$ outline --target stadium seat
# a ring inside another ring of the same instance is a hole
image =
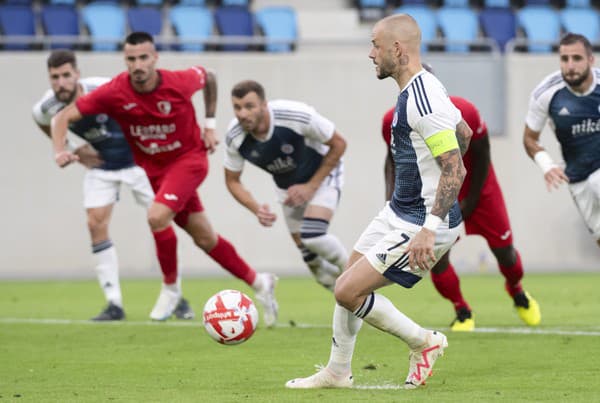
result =
[[[422,51],[426,51],[428,48],[428,43],[437,39],[437,21],[436,16],[433,10],[427,6],[415,4],[417,5],[404,5],[393,10],[393,14],[403,13],[411,15],[417,22],[421,30],[422,44]]]
[[[509,0],[484,0],[484,7],[487,8],[511,8],[511,1]]]
[[[483,33],[487,37],[495,40],[497,43],[500,50],[504,52],[507,42],[516,37],[516,18],[514,12],[509,8],[485,8],[480,11],[479,18]]]
[[[92,39],[92,50],[97,51],[114,51],[118,49],[120,43],[125,36],[126,20],[125,12],[118,4],[104,1],[99,1],[87,4],[81,8],[82,19],[87,27]]]
[[[6,0],[2,3],[9,5],[20,5],[31,6],[33,2],[32,0]]]
[[[181,0],[177,3],[180,5],[193,6],[201,7],[205,7],[206,5],[206,1],[204,0]]]
[[[139,31],[146,32],[154,36],[160,35],[162,31],[162,27],[163,23],[161,11],[155,7],[143,6],[138,7],[132,7],[127,10],[127,18],[131,31]]]
[[[177,36],[182,40],[200,41],[212,37],[214,26],[212,12],[206,8],[198,6],[182,5],[175,5],[170,10],[169,18]],[[185,43],[175,46],[175,48],[182,51],[205,51],[206,45],[202,43]]]
[[[591,4],[590,0],[566,0],[565,5],[566,8],[584,8],[589,9],[591,8]]]
[[[443,0],[443,7],[450,7],[465,8],[469,8],[470,6],[470,1],[468,0]]]
[[[282,40],[286,40],[290,43],[266,43],[265,50],[269,52],[288,52],[292,50],[298,37],[296,12],[292,7],[284,6],[273,6],[271,7],[265,7],[255,12],[256,21],[267,39]]]
[[[385,12],[387,5],[387,0],[357,0],[357,5],[360,18],[361,21],[375,21],[380,19],[385,16]]]
[[[45,35],[50,37],[51,40],[53,36],[67,36],[76,37],[80,35],[79,19],[75,6],[64,4],[48,4],[41,9],[41,22]],[[70,41],[64,41],[66,40],[55,41],[51,41],[50,48],[67,48],[71,49],[75,48],[76,40]]]
[[[477,41],[479,30],[479,25],[476,13],[471,8],[461,8],[441,7],[437,13],[439,27],[443,33],[446,41],[448,42],[445,47],[447,52],[467,52],[470,50],[469,43]]]
[[[26,37],[30,37],[33,39],[35,35],[35,17],[31,6],[25,5],[12,5],[8,4],[0,6],[0,25],[3,36],[17,36],[24,37],[23,39],[27,39]],[[16,39],[13,41],[7,40],[2,47],[7,50],[27,50],[31,48],[31,44]]]
[[[527,46],[529,52],[540,53],[551,52],[553,43],[557,42],[560,36],[560,21],[558,13],[550,7],[542,6],[526,6],[517,12],[518,23],[525,33],[527,37]]]
[[[135,0],[135,4],[139,6],[152,6],[157,7],[162,6],[163,2],[162,0]]]
[[[597,43],[600,39],[600,22],[598,12],[590,8],[566,8],[560,11],[560,19],[565,31],[573,33],[581,34],[587,37],[592,44]]]
[[[248,7],[249,5],[249,0],[221,0],[221,6],[237,6]]]
[[[218,8],[215,12],[215,20],[217,29],[222,37],[245,37],[252,38],[254,35],[254,23],[252,14],[247,8],[238,6],[226,6]],[[249,49],[249,44],[228,44],[221,46],[221,49],[227,51],[245,51]]]
[[[77,2],[76,0],[49,0],[48,3],[48,4],[55,5],[63,5],[76,6]]]

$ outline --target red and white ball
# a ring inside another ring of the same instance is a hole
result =
[[[241,343],[249,339],[255,331],[258,321],[258,312],[253,302],[248,296],[241,292],[236,290],[224,290],[215,294],[206,302],[203,312],[203,320],[204,326],[209,335],[219,343],[231,345]]]

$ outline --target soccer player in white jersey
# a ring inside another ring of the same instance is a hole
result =
[[[593,68],[594,58],[589,40],[583,35],[568,33],[559,42],[560,70],[546,77],[533,91],[531,95],[524,133],[524,145],[527,153],[538,165],[542,170],[548,191],[558,188],[562,183],[568,183],[569,190],[589,230],[600,247],[600,69]],[[565,168],[554,162],[549,154],[539,142],[541,132],[548,120],[560,144]]]
[[[343,182],[343,165],[341,159],[346,147],[345,141],[332,122],[319,114],[311,107],[303,103],[285,100],[276,100],[267,102],[263,86],[256,81],[246,80],[235,85],[231,92],[235,117],[230,124],[226,139],[225,168],[226,185],[236,200],[257,216],[260,225],[271,227],[277,218],[268,204],[258,202],[240,180],[244,164],[246,160],[271,174],[275,182],[287,226],[295,243],[302,253],[303,259],[319,284],[333,291],[335,281],[346,265],[348,257],[345,249],[338,238],[328,232],[328,227],[337,206]]]
[[[97,321],[122,320],[125,316],[119,278],[119,267],[116,249],[110,239],[108,229],[113,207],[118,200],[121,185],[125,184],[130,188],[136,201],[145,208],[151,204],[154,194],[144,171],[134,163],[132,154],[119,126],[116,122],[105,115],[92,115],[70,126],[71,131],[87,143],[73,151],[81,163],[88,168],[83,184],[84,202],[91,241],[96,273],[107,302],[106,308],[98,315],[92,319]],[[51,52],[47,60],[48,75],[51,87],[33,107],[33,118],[42,131],[49,137],[51,118],[82,95],[94,90],[110,80],[101,77],[81,78],[73,51],[60,49]],[[193,312],[186,301],[182,299],[175,316],[184,319],[193,318]]]
[[[460,151],[466,150],[472,132],[461,120],[460,112],[453,106],[442,84],[431,74],[422,68],[419,51],[421,40],[420,30],[415,20],[407,14],[397,14],[384,18],[375,24],[372,34],[372,48],[369,55],[375,65],[378,79],[394,77],[400,90],[393,122],[391,147],[395,168],[395,189],[391,200],[373,220],[359,238],[349,259],[349,267],[337,280],[334,293],[337,302],[333,318],[333,337],[328,365],[312,376],[290,380],[285,385],[289,388],[351,387],[353,383],[351,362],[357,335],[363,321],[404,341],[410,349],[408,374],[403,385],[409,390],[420,386],[430,375],[434,364],[448,344],[444,334],[423,328],[402,313],[383,295],[374,293],[376,289],[395,283],[409,289],[420,280],[452,245],[459,235],[460,209],[456,200],[465,175]]]

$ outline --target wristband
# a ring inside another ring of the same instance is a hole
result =
[[[216,118],[212,117],[209,117],[205,118],[205,123],[204,125],[205,129],[216,129]]]
[[[422,227],[427,229],[433,232],[435,232],[438,227],[442,221],[443,220],[439,217],[432,214],[428,214],[426,218],[424,223]]]
[[[534,160],[543,172],[544,174],[551,170],[553,168],[557,166],[552,159],[548,153],[549,152],[543,151],[538,151],[534,156]]]

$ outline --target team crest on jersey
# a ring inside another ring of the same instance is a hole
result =
[[[162,113],[166,115],[170,113],[171,109],[171,103],[168,101],[159,101],[157,104],[158,110]]]
[[[108,120],[108,115],[104,114],[100,114],[96,115],[96,122],[100,124],[106,123]]]
[[[283,144],[281,147],[281,151],[285,154],[291,154],[294,152],[294,148],[293,145],[289,144]]]

